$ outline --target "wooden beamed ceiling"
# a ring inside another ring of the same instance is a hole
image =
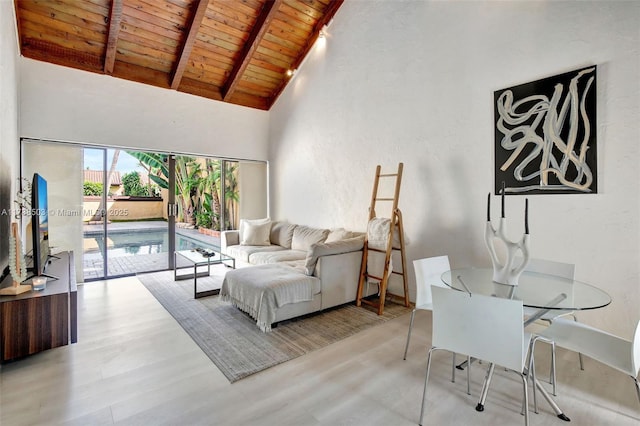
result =
[[[322,28],[330,22],[344,0],[32,0],[14,0],[21,53],[25,57],[183,92],[216,100],[266,110],[272,106],[291,78],[287,71],[297,69],[320,35]]]

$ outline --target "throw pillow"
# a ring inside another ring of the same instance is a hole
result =
[[[259,224],[250,223],[246,223],[243,231],[243,236],[240,242],[241,245],[260,246],[266,246],[270,245],[270,238],[271,222],[267,222]]]
[[[244,236],[245,228],[247,224],[263,224],[269,222],[270,224],[271,220],[270,218],[265,218],[261,219],[241,219],[240,221],[239,232],[239,240],[242,241]]]

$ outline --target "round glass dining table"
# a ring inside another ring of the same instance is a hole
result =
[[[448,271],[442,274],[441,279],[448,286],[457,290],[467,291],[473,294],[478,294],[522,300],[524,306],[534,308],[549,310],[568,310],[575,311],[601,308],[611,303],[611,297],[604,291],[592,285],[573,279],[534,272],[524,271],[520,277],[517,286],[497,283],[493,281],[493,269],[467,267]]]
[[[538,309],[537,314],[524,321],[525,326],[547,312],[553,313],[554,310],[575,311],[601,308],[611,303],[611,298],[606,292],[592,285],[574,279],[534,272],[524,271],[519,278],[518,285],[510,285],[493,282],[493,268],[476,268],[468,267],[450,270],[442,274],[441,279],[445,284],[454,289],[470,293],[521,300],[524,306]],[[566,421],[570,420],[536,379],[536,386],[554,410],[559,418]],[[476,410],[483,411],[486,397],[493,370],[492,363],[483,384],[480,398]]]

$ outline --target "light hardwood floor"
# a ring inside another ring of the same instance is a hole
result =
[[[418,421],[426,363],[426,350],[430,343],[430,312],[418,312],[408,360],[402,360],[409,315],[398,318],[330,346],[231,384],[157,301],[134,277],[87,284],[79,288],[79,343],[54,349],[2,366],[0,376],[0,425],[60,424],[79,425],[122,424],[135,425],[415,425]],[[520,413],[521,385],[517,375],[496,369],[485,412],[477,413],[474,409],[484,371],[477,367],[472,370],[472,397],[466,394],[465,374],[459,374],[455,384],[449,381],[450,355],[443,351],[435,357],[430,384],[425,425],[520,425],[525,423]],[[575,425],[639,425],[640,408],[631,379],[618,372],[585,359],[586,371],[579,371],[576,354],[558,350],[559,392],[557,400]],[[531,413],[531,425],[563,425],[546,403],[541,402],[539,415]],[[547,371],[547,348],[540,344],[538,362],[540,376]]]

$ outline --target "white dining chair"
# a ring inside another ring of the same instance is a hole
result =
[[[423,310],[432,311],[432,299],[431,286],[447,287],[441,280],[441,275],[450,269],[449,257],[445,255],[443,256],[432,257],[413,260],[413,264],[416,280],[416,295],[415,306],[411,314],[410,322],[404,354],[404,359],[406,360],[415,314],[417,310]]]
[[[441,349],[461,353],[502,366],[519,374],[523,385],[523,406],[525,425],[529,425],[527,377],[525,366],[531,336],[523,330],[523,304],[521,300],[513,300],[468,293],[447,288],[433,286],[433,325],[432,346],[428,353],[427,368],[420,417],[420,425],[423,425],[428,382],[433,351]]]
[[[416,297],[415,306],[412,312],[403,359],[406,360],[415,316],[417,310],[423,310],[432,311],[432,299],[431,286],[448,287],[441,281],[441,275],[445,272],[450,270],[450,265],[448,255],[439,256],[419,259],[414,260],[413,262],[416,279]],[[452,362],[451,381],[455,383],[456,363],[456,354],[452,353]],[[468,387],[468,392],[470,392],[469,385],[469,381],[467,381]],[[471,363],[467,363],[469,369]],[[467,372],[469,377],[469,370]]]
[[[535,348],[535,344],[539,337],[555,342],[555,345],[573,351],[581,353],[599,362],[609,366],[631,376],[634,381],[639,402],[640,402],[640,384],[637,377],[640,372],[640,320],[636,325],[633,340],[630,341],[607,332],[585,324],[562,318],[552,320],[550,326],[535,336],[532,343],[532,354]]]
[[[557,276],[569,279],[573,279],[575,274],[575,264],[565,263],[543,259],[535,258],[530,258],[525,270],[531,272]],[[572,316],[573,320],[578,321],[574,311],[570,310],[551,310],[541,317],[540,320],[550,323],[555,319],[565,316]],[[550,341],[545,343],[551,344],[551,362],[549,382],[552,384],[552,394],[556,396],[556,380],[555,357],[555,345]],[[525,318],[533,315],[539,310],[525,306],[524,311]],[[578,354],[581,371],[584,369],[583,359],[581,353]]]

